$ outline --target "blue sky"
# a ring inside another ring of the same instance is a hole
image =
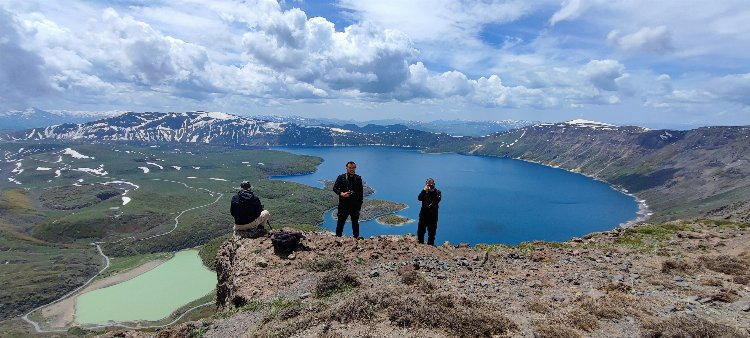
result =
[[[520,119],[550,122],[582,118],[618,124],[653,126],[750,125],[750,1],[613,1],[601,0],[511,1],[402,0],[280,1],[179,0],[167,1],[63,1],[6,0],[0,4],[0,111],[36,107],[47,110],[98,111],[219,111],[244,115],[281,114],[361,120],[396,118],[419,120],[456,119],[491,120]]]

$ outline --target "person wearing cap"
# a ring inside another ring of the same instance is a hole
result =
[[[251,183],[244,181],[240,185],[241,189],[232,198],[230,212],[234,218],[235,222],[234,230],[249,230],[255,227],[262,229],[264,223],[268,221],[270,217],[270,212],[265,210],[258,197],[253,194]]]
[[[352,234],[354,238],[359,238],[359,220],[360,212],[363,202],[363,182],[362,177],[356,174],[356,163],[349,161],[346,165],[346,173],[339,175],[336,180],[333,186],[333,191],[339,196],[339,200],[337,216],[336,236],[341,237],[343,233],[343,230],[347,217],[351,217],[352,227]]]
[[[423,203],[420,210],[417,234],[418,243],[424,243],[424,237],[426,231],[428,235],[427,245],[434,245],[435,238],[438,220],[438,210],[441,199],[441,191],[435,188],[435,182],[433,178],[427,178],[424,188],[420,192],[417,199]]]

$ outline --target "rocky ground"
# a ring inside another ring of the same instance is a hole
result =
[[[212,318],[154,332],[109,332],[108,337],[173,336],[236,337],[616,337],[750,337],[750,228],[742,224],[719,221],[682,221],[657,225],[641,224],[625,230],[598,233],[563,243],[535,242],[512,246],[420,245],[410,236],[392,236],[361,239],[337,238],[329,234],[307,234],[298,250],[288,255],[275,252],[269,237],[245,238],[236,236],[223,244],[216,261],[218,270],[217,301],[221,311]]]

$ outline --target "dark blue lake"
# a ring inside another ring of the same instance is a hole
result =
[[[322,187],[321,179],[335,180],[336,176],[345,172],[346,161],[357,162],[357,172],[376,192],[366,198],[404,203],[411,206],[397,214],[417,220],[421,203],[416,199],[427,177],[433,177],[442,193],[436,243],[449,242],[516,244],[530,240],[562,241],[596,231],[610,230],[623,223],[636,218],[638,206],[634,198],[616,190],[604,183],[575,173],[513,159],[452,154],[423,154],[419,150],[388,147],[280,147],[274,149],[320,157],[325,160],[314,173],[308,175],[275,177],[280,180],[293,181],[316,187]],[[399,227],[383,225],[373,221],[360,222],[361,236],[416,233],[418,223],[414,222]],[[322,226],[334,232],[336,224],[329,211]],[[347,223],[344,234],[351,236],[351,225]]]

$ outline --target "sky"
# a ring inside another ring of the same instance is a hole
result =
[[[537,0],[533,1],[455,0],[302,1],[160,0],[87,1],[1,0],[0,5],[0,111],[19,110],[34,106],[46,110],[93,111],[216,111],[244,115],[290,115],[347,119],[360,121],[396,118],[412,120],[526,120],[554,122],[581,118],[611,123],[647,126],[750,125],[750,2],[746,0],[695,1],[691,0]]]

